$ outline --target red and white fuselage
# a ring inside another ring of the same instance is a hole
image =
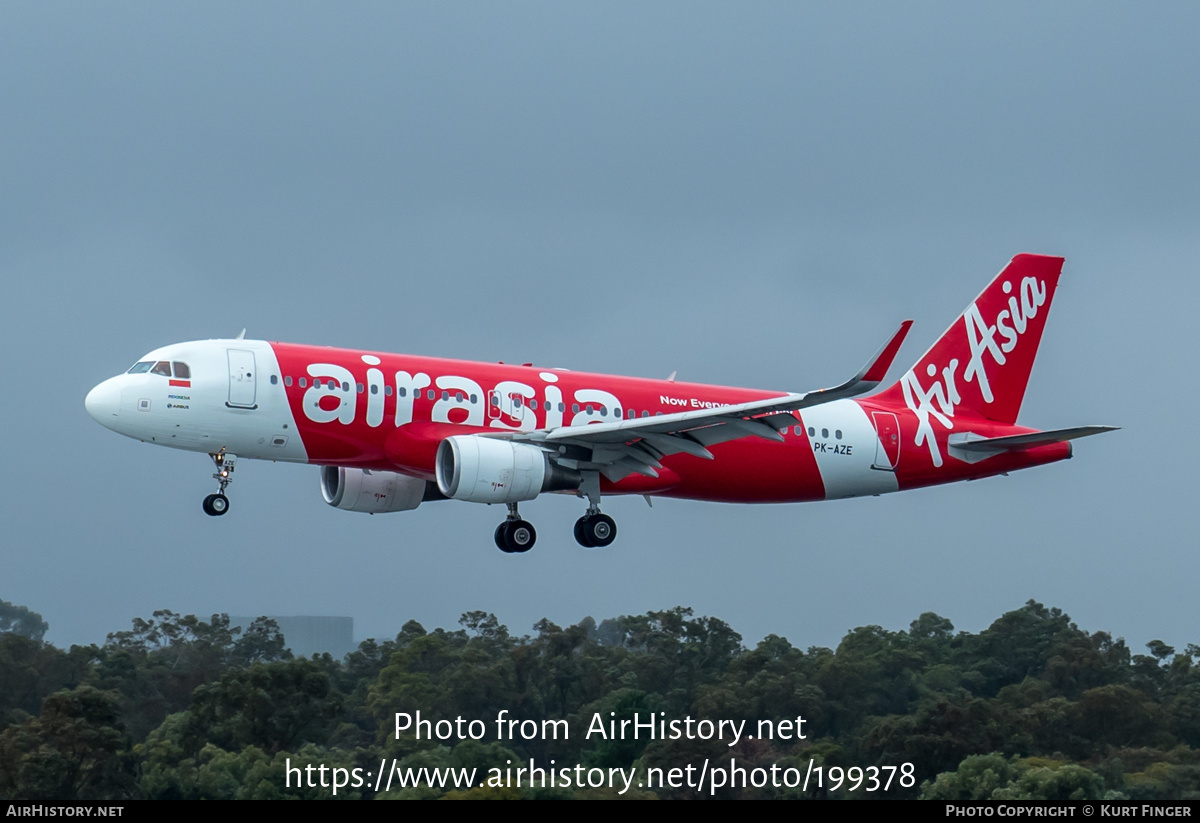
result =
[[[1062,258],[1022,255],[1014,259],[924,356],[893,385],[868,397],[844,397],[880,383],[908,324],[851,386],[807,395],[540,368],[240,339],[185,342],[150,351],[129,372],[100,383],[86,398],[87,411],[107,428],[143,441],[205,453],[336,467],[371,495],[408,496],[385,507],[341,505],[363,511],[401,510],[448,492],[450,461],[461,463],[480,445],[479,481],[501,486],[496,500],[457,494],[460,499],[510,503],[535,497],[540,490],[576,491],[598,505],[598,495],[635,494],[742,503],[800,502],[870,495],[993,475],[1071,457],[1070,439],[1106,429],[1094,426],[1043,434],[1015,423],[1059,276]],[[504,492],[505,484],[519,484],[525,449],[557,476],[554,488]],[[514,450],[516,467],[488,462],[497,447]],[[398,479],[388,486],[376,474]],[[439,478],[439,449],[445,462]]]

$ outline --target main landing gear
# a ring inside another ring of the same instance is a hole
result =
[[[588,512],[576,521],[574,528],[574,536],[577,542],[585,548],[599,548],[609,546],[616,538],[616,525],[614,520],[609,516],[589,508]]]
[[[617,530],[614,519],[600,512],[599,505],[600,499],[598,473],[585,473],[579,494],[588,498],[589,506],[585,514],[575,523],[574,534],[576,541],[586,548],[599,548],[609,546],[615,539]],[[516,503],[509,503],[507,519],[496,527],[494,537],[497,548],[506,553],[524,553],[533,547],[537,538],[536,531],[531,523],[521,518]]]
[[[530,550],[536,542],[536,531],[531,523],[520,518],[517,503],[508,503],[509,513],[506,520],[497,527],[494,537],[497,547],[507,553],[523,553]]]
[[[217,468],[217,472],[213,474],[213,478],[219,481],[219,492],[204,497],[203,506],[204,512],[210,516],[222,516],[229,510],[229,500],[225,493],[228,486],[232,481],[232,474],[236,465],[236,455],[227,452],[223,449],[217,453],[210,454]]]
[[[608,546],[616,539],[616,524],[612,518],[600,512],[599,506],[600,502],[599,477],[597,472],[583,472],[583,481],[579,489],[580,496],[586,496],[589,502],[589,506],[584,516],[577,520],[574,527],[574,535],[577,542],[585,548],[599,548]]]

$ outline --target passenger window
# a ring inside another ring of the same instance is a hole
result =
[[[278,376],[276,375],[271,375],[270,378],[270,382],[273,386],[278,384]]]
[[[293,385],[293,380],[291,376],[284,376],[284,382],[285,386],[290,387]]]
[[[578,414],[580,410],[580,406],[577,403],[572,405],[572,411],[573,413]]]
[[[802,427],[799,425],[797,425],[793,427],[793,433],[798,436],[802,433]]]
[[[363,384],[360,382],[356,384],[356,392],[360,394],[364,392],[365,389]]]
[[[842,439],[842,431],[840,430],[835,430],[835,437],[838,441]]]
[[[473,405],[477,404],[478,400],[478,396],[474,394],[471,394],[469,399],[471,404]]]
[[[430,388],[427,392],[427,398],[430,400],[434,400],[436,396],[436,391]]]
[[[304,376],[299,379],[299,387],[302,388],[306,388],[307,384],[307,380]]]
[[[828,438],[829,434],[828,429],[824,428],[821,431],[821,436],[824,438]]]
[[[651,415],[650,414],[648,410],[643,410],[641,414],[642,418],[647,418]]]
[[[176,361],[173,364],[175,378],[190,379],[190,369],[186,363]]]
[[[349,392],[349,382],[342,382],[341,387],[343,392]],[[331,388],[336,388],[336,383],[331,380]],[[361,385],[359,390],[361,391]]]
[[[815,436],[815,429],[812,427],[808,427],[807,431],[810,438],[811,437]]]
[[[375,383],[370,386],[370,394],[374,395],[378,394],[379,388]]]

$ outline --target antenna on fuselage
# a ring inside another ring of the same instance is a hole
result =
[[[243,340],[246,333],[246,328],[243,328],[236,336],[234,339],[239,340]]]

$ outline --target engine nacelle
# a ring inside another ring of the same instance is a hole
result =
[[[372,514],[412,510],[417,508],[426,495],[427,482],[421,479],[389,471],[378,471],[330,466],[321,467],[321,488],[324,499],[329,505],[345,510]]]
[[[439,489],[446,496],[454,499],[482,503],[512,503],[534,499],[542,492],[576,489],[583,480],[579,472],[552,464],[544,451],[532,445],[476,435],[462,435],[447,438],[439,444],[436,462],[436,476]]]

